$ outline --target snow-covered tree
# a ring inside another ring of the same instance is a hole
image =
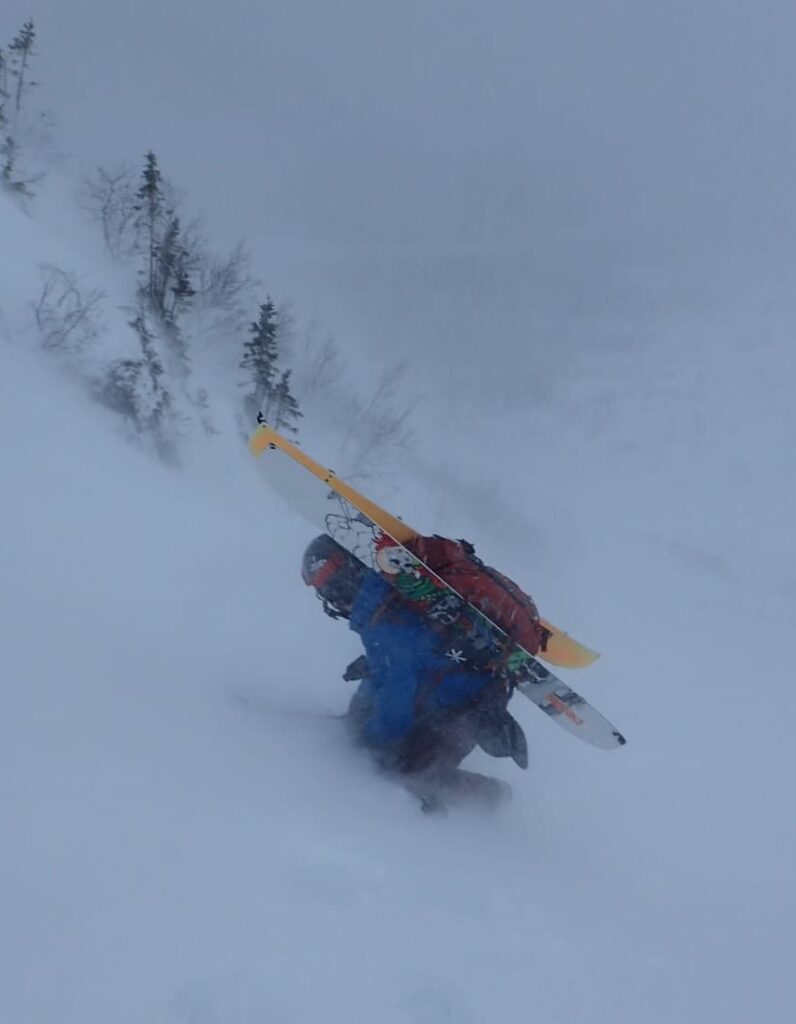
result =
[[[145,253],[146,266],[142,273],[142,289],[153,303],[157,292],[157,282],[156,273],[158,249],[161,241],[165,214],[165,200],[162,187],[162,178],[155,155],[151,150],[146,153],[141,183],[136,193],[137,200],[135,225],[140,249]]]
[[[293,322],[289,308],[276,305],[270,297],[260,305],[257,320],[250,323],[250,306],[258,284],[251,272],[251,257],[242,243],[222,258],[209,253],[196,220],[183,227],[178,193],[162,173],[155,152],[147,151],[139,177],[126,165],[111,171],[101,167],[84,184],[80,195],[84,210],[101,226],[106,247],[113,256],[138,262],[137,313],[131,324],[138,334],[143,357],[115,361],[98,388],[102,400],[125,414],[139,430],[163,435],[162,423],[168,420],[171,438],[192,420],[208,433],[214,431],[208,389],[197,389],[190,380],[191,358],[190,345],[201,340],[236,339],[248,327],[238,365],[246,373],[240,387],[245,388],[244,407],[250,423],[260,411],[277,426],[294,433],[303,414],[300,408],[301,374],[297,372],[298,392],[294,391],[293,368],[285,366],[284,356],[292,350]]]
[[[277,310],[270,297],[260,307],[258,319],[250,325],[249,332],[250,337],[244,344],[244,354],[240,362],[240,368],[246,371],[247,377],[242,386],[250,390],[244,400],[248,415],[253,419],[260,410],[268,418],[274,393],[274,383],[277,376],[279,319]]]
[[[155,311],[168,323],[176,323],[179,314],[189,303],[195,292],[190,279],[190,273],[194,260],[182,237],[179,217],[171,213],[168,218],[161,239],[156,243],[153,273],[150,288],[150,297]]]
[[[292,393],[290,387],[291,369],[283,372],[279,380],[272,390],[271,401],[272,410],[271,415],[274,427],[278,430],[282,429],[294,433],[298,433],[297,422],[303,415],[299,408],[298,401]],[[266,419],[270,418],[266,412]]]
[[[198,255],[192,252],[179,218],[169,198],[169,186],[164,182],[155,154],[150,150],[146,155],[134,209],[138,251],[144,255],[145,265],[141,273],[141,290],[148,300],[153,313],[164,321],[174,323],[195,293],[190,276],[200,261]],[[104,189],[106,194],[109,186],[106,182]],[[126,219],[124,211],[120,210],[121,215]]]
[[[9,45],[5,54],[0,53],[0,181],[5,188],[18,194],[28,196],[32,194],[31,187],[35,179],[21,171],[21,138],[25,100],[37,83],[32,80],[30,70],[32,59],[35,55],[34,49],[36,34],[33,20],[28,20]]]
[[[8,123],[8,119],[7,106],[9,98],[8,83],[8,63],[4,51],[0,48],[0,138],[5,138],[5,133]]]
[[[32,19],[26,22],[15,38],[9,45],[10,58],[9,62],[10,68],[9,73],[13,83],[13,118],[12,125],[15,129],[18,126],[22,107],[23,97],[36,83],[30,80],[28,72],[31,59],[34,54],[35,32],[34,23]]]
[[[187,339],[179,321],[180,316],[188,307],[195,293],[191,276],[201,259],[191,247],[171,202],[173,190],[164,180],[154,153],[150,150],[146,155],[139,188],[136,193],[135,214],[136,251],[144,257],[144,266],[140,272],[139,295],[147,310],[151,314],[168,349],[168,372],[174,374],[183,387],[189,375],[190,363]]]
[[[152,437],[158,454],[169,462],[175,461],[172,397],[164,382],[163,364],[155,344],[155,337],[148,324],[144,313],[140,309],[129,323],[136,335],[141,349],[140,357],[115,360],[95,387],[96,396],[112,409],[128,418],[138,432]]]

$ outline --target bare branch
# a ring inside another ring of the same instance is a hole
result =
[[[136,173],[129,165],[124,164],[113,168],[98,167],[93,176],[85,179],[79,191],[78,200],[81,207],[102,229],[104,243],[109,253],[116,259],[128,257],[134,252],[136,245],[135,221],[136,217]]]
[[[106,295],[98,289],[83,290],[79,279],[72,274],[50,264],[40,265],[42,284],[41,294],[33,305],[34,315],[41,334],[42,347],[46,350],[76,355],[80,353],[99,336],[102,330],[101,307]]]
[[[397,363],[383,373],[371,397],[366,402],[353,397],[348,404],[344,450],[355,469],[348,479],[364,478],[378,473],[383,465],[397,450],[412,442],[412,432],[407,423],[412,412],[412,406],[400,407],[398,403],[398,386],[406,371],[406,363]]]
[[[242,242],[236,245],[228,255],[220,257],[209,255],[203,258],[198,268],[196,281],[197,303],[200,307],[217,309],[227,313],[238,312],[242,323],[246,320],[247,314],[244,308],[251,304],[252,294],[259,283],[251,272],[251,255]]]
[[[322,395],[327,396],[337,389],[345,372],[345,364],[338,345],[333,336],[328,332],[321,334],[317,323],[311,323],[305,332],[303,348],[299,364],[296,369],[296,387],[304,402],[312,401]]]

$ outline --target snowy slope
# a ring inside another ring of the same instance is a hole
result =
[[[572,408],[516,419],[541,452],[556,447],[540,478],[524,474],[498,496],[516,517],[500,535],[447,504],[441,483],[405,478],[406,511],[427,528],[476,531],[483,551],[531,582],[545,610],[606,652],[601,663],[574,681],[628,733],[628,748],[608,755],[578,744],[525,704],[516,706],[532,745],[530,772],[500,763],[496,771],[515,785],[516,801],[495,819],[466,813],[428,821],[405,794],[372,775],[328,722],[282,714],[279,709],[341,710],[350,691],[338,672],[358,650],[351,634],[325,618],[298,578],[299,553],[312,532],[270,498],[232,441],[184,474],[170,472],[123,443],[113,422],[29,349],[22,294],[35,288],[36,268],[60,243],[4,203],[1,307],[8,336],[0,344],[0,428],[4,488],[0,516],[0,812],[7,826],[0,852],[0,1019],[18,1024],[325,1022],[560,1022],[781,1021],[793,1013],[787,985],[794,914],[791,720],[796,706],[785,660],[794,621],[788,562],[772,569],[786,544],[778,516],[793,500],[788,475],[757,467],[769,489],[765,532],[737,557],[738,530],[749,541],[759,500],[743,494],[714,531],[715,511],[736,497],[731,474],[718,475],[681,515],[663,501],[681,475],[689,486],[732,451],[709,436],[710,460],[687,459],[689,437],[672,441],[653,399],[630,408],[635,432],[650,428],[647,445],[626,452],[606,431],[586,437]],[[488,432],[468,446],[467,468],[487,480],[507,479]],[[775,380],[746,411],[764,435]],[[254,696],[274,713],[246,711],[233,699],[236,691]],[[631,373],[623,394],[638,395],[649,364]],[[582,382],[585,405],[599,396],[593,375]]]

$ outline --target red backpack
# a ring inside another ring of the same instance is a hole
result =
[[[475,555],[473,546],[465,541],[457,541],[436,535],[432,537],[419,536],[404,542],[406,547],[463,597],[482,612],[532,655],[544,649],[549,635],[539,620],[539,613],[532,599],[505,575],[486,565]]]

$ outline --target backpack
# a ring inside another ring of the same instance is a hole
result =
[[[431,537],[419,536],[403,542],[406,547],[472,605],[481,611],[515,641],[532,654],[545,649],[550,634],[539,621],[539,613],[533,600],[510,579],[493,568],[484,564],[476,555],[473,545],[466,541],[457,541],[437,535]]]

